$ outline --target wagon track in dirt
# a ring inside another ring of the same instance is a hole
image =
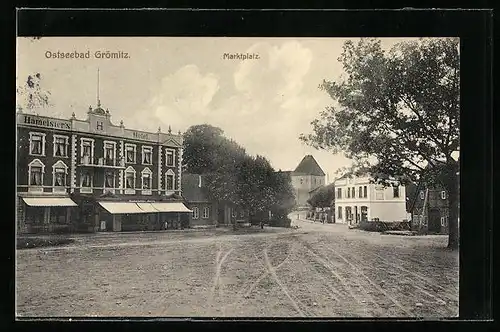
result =
[[[234,248],[231,248],[225,252],[225,253],[222,257],[223,250],[219,243],[219,248],[216,255],[215,262],[216,267],[212,285],[210,292],[208,301],[209,305],[209,310],[213,313],[213,306],[216,294],[219,299],[222,298],[223,289],[222,291],[223,286],[220,282],[220,277],[222,266],[225,261]],[[224,307],[222,307],[223,313],[224,315]]]
[[[306,246],[304,246],[309,254],[316,262],[320,264],[325,268],[338,280],[344,291],[348,296],[346,298],[351,298],[355,301],[361,306],[364,306],[365,300],[362,294],[356,294],[360,290],[352,290],[356,287],[351,286],[343,276],[338,272],[334,268],[330,261],[318,254]],[[360,288],[366,296],[367,292],[362,285],[358,284],[358,288]],[[377,308],[381,307],[374,301],[373,301]],[[358,313],[352,312],[355,316],[360,316]],[[366,309],[365,311],[365,317],[366,315]]]
[[[376,283],[370,278],[359,268],[346,258],[342,255],[331,248],[329,249],[332,253],[341,259],[350,266],[353,272],[366,279],[370,285],[380,293],[382,294],[391,301],[403,312],[408,316],[413,316],[413,314],[406,308],[396,299],[394,297],[384,290]]]
[[[395,268],[399,270],[415,277],[425,282],[430,288],[434,287],[441,290],[441,294],[445,296],[449,300],[454,301],[458,301],[458,294],[454,294],[450,293],[448,289],[440,285],[435,283],[435,281],[418,273],[418,272],[411,271],[396,263],[394,263],[381,256],[377,254],[373,253],[373,255],[377,257],[380,261],[389,266]],[[399,258],[393,258],[396,260],[402,262]],[[417,290],[419,287],[422,292],[423,289],[418,286]]]
[[[297,300],[293,299],[285,285],[283,284],[277,275],[274,267],[272,266],[267,253],[267,247],[263,252],[266,265],[268,271],[275,281],[280,287],[282,291],[289,300],[292,305],[297,312],[303,317],[305,317],[306,313],[300,308],[297,302]]]
[[[240,289],[235,295],[235,301],[228,304],[224,305],[224,309],[230,307],[238,306],[247,300],[255,289],[261,282],[267,278],[272,278],[271,274],[266,265],[264,258],[259,258],[254,252],[253,257],[255,258],[255,262],[262,266],[263,270],[259,276],[255,279],[251,280],[243,285]],[[287,254],[274,268],[275,271],[282,267],[284,265],[289,262],[289,259],[291,255],[292,248],[288,248],[291,250],[287,250]]]

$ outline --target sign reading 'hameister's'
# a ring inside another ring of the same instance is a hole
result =
[[[29,124],[38,126],[51,128],[66,129],[71,129],[71,125],[70,121],[58,120],[48,119],[30,115],[24,115],[23,119],[23,123],[25,124]]]

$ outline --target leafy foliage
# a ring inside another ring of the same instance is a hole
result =
[[[35,73],[28,76],[26,80],[23,85],[17,87],[16,91],[17,93],[17,109],[25,109],[29,111],[36,111],[37,109],[44,108],[51,105],[49,98],[51,93],[42,89],[41,84],[42,77],[40,73]]]
[[[318,207],[323,208],[332,206],[333,201],[334,203],[335,195],[335,188],[333,184],[329,184],[331,185],[324,186],[319,188],[312,196],[307,202],[314,208]]]
[[[205,174],[207,193],[210,198],[217,201],[229,203],[249,209],[252,216],[264,214],[268,211],[288,211],[294,206],[294,198],[290,177],[281,172],[275,172],[268,160],[262,156],[251,156],[246,154],[245,150],[235,142],[223,136],[223,131],[219,128],[205,124],[189,127],[184,136],[184,150],[183,159],[185,163],[184,168],[185,172],[197,174]]]
[[[339,60],[342,64],[346,75],[335,81],[324,80],[320,88],[329,94],[334,101],[333,105],[326,108],[317,119],[312,122],[313,134],[300,136],[303,141],[319,149],[324,149],[336,153],[341,151],[354,161],[350,172],[369,172],[376,182],[388,185],[395,181],[404,184],[412,182],[440,183],[450,192],[450,246],[458,245],[457,207],[458,197],[456,174],[459,166],[452,154],[459,152],[459,80],[460,76],[458,42],[457,38],[423,39],[396,44],[387,52],[382,47],[379,39],[362,39],[356,44],[351,41],[346,42]]]

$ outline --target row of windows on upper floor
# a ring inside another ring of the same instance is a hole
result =
[[[364,186],[359,186],[358,189],[358,198],[367,198],[367,187],[366,185]],[[356,188],[354,187],[350,187],[346,188],[346,198],[356,198]],[[338,199],[342,199],[342,195],[344,191],[343,188],[337,188],[336,191],[336,198]],[[399,197],[399,190],[398,188],[397,196],[393,196],[395,197]]]
[[[357,194],[357,198],[367,198],[367,186],[359,186],[358,189]],[[346,193],[346,198],[356,198],[356,187],[348,187]],[[400,191],[399,186],[393,186],[393,198],[399,198],[400,196]],[[343,191],[342,188],[337,188],[336,193],[336,198],[338,199],[342,199],[342,195]],[[443,200],[447,198],[446,191],[441,191],[440,195]],[[422,200],[426,197],[424,191],[420,191],[419,195]]]
[[[45,166],[39,159],[35,159],[28,164],[28,168],[29,186],[42,186],[45,172]],[[56,187],[66,188],[68,175],[68,167],[61,159],[52,165],[53,181],[53,186]],[[124,185],[125,189],[136,189],[137,177],[135,169],[130,165],[124,172]],[[104,174],[103,188],[109,188],[116,189],[117,180],[120,176],[114,171],[105,171]],[[147,167],[141,171],[141,185],[140,189],[145,190],[152,190],[152,171]],[[80,188],[92,188],[94,185],[94,176],[93,172],[89,170],[86,170],[81,173],[80,180]],[[172,170],[168,170],[165,175],[166,190],[175,190],[175,174]]]
[[[447,195],[446,191],[441,191],[440,194],[440,198],[443,200],[447,199]],[[425,198],[425,191],[420,191],[419,194],[419,198],[422,200],[426,199]]]
[[[117,142],[111,141],[104,141],[103,152],[103,163],[116,166],[123,164],[137,164],[137,148],[136,144],[129,143],[125,143],[125,151],[121,161],[117,159],[116,146]],[[29,132],[29,139],[30,144],[29,153],[32,156],[45,156],[46,134],[39,132]],[[94,139],[88,138],[80,138],[81,142],[80,147],[80,162],[86,164],[96,164],[94,156],[94,148],[95,146]],[[69,137],[67,136],[54,134],[53,145],[53,156],[63,158],[69,157],[68,148],[69,150]],[[141,146],[141,163],[144,165],[153,165],[153,160],[152,156],[153,150],[153,146]],[[166,156],[165,160],[166,166],[175,167],[175,149],[171,148],[166,148]]]

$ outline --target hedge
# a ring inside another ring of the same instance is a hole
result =
[[[25,237],[21,237],[17,239],[16,248],[19,249],[25,249],[42,247],[57,246],[68,244],[74,243],[74,240],[69,238],[49,238],[29,237],[23,238]]]
[[[397,230],[398,231],[403,231],[410,230],[410,226],[408,221],[397,221],[393,222],[381,221],[361,221],[359,224],[359,228],[366,231],[380,232]]]

